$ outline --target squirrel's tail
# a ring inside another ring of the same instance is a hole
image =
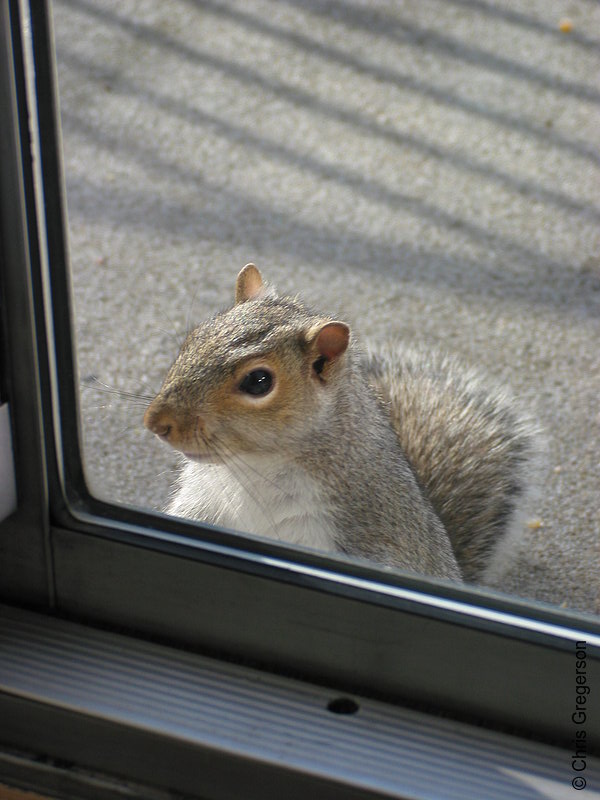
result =
[[[540,440],[538,428],[503,391],[490,387],[472,371],[463,367],[452,358],[411,349],[396,348],[384,354],[370,354],[367,358],[368,377],[388,407],[394,429],[420,483],[446,529],[465,580],[476,581],[481,579],[495,549],[514,527],[524,522],[520,511],[531,486]]]

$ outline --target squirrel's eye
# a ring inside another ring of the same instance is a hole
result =
[[[248,373],[241,382],[239,386],[240,391],[255,396],[259,396],[267,394],[271,389],[273,385],[273,375],[268,371],[264,369],[257,369]]]

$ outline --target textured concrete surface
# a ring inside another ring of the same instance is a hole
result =
[[[591,0],[410,0],[399,2],[364,0],[137,0],[55,0],[54,7],[79,363],[83,387],[94,380],[118,390],[147,396],[157,389],[187,327],[231,301],[235,273],[252,259],[274,283],[348,319],[360,334],[376,340],[398,337],[448,349],[510,387],[537,415],[548,439],[539,499],[529,511],[532,521],[497,585],[510,593],[600,613],[600,232],[600,6]],[[88,480],[98,495],[129,504],[161,508],[173,476],[175,456],[142,428],[143,401],[82,388],[82,410]]]

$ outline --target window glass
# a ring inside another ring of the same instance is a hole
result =
[[[110,2],[106,0],[57,0],[53,4],[60,95],[85,466],[91,492],[107,501],[164,510],[182,457],[144,428],[143,417],[189,329],[233,303],[236,274],[246,262],[256,262],[266,279],[285,294],[298,294],[333,319],[346,321],[359,341],[448,351],[514,395],[543,432],[537,494],[526,504],[515,541],[487,580],[508,593],[597,613],[600,519],[598,510],[600,283],[597,124],[597,57],[588,34],[599,12],[587,2],[571,2],[567,21],[558,3],[516,3],[509,10],[487,4],[441,0],[402,3],[280,2]],[[252,487],[259,465],[240,465],[241,481]],[[512,471],[508,495],[536,470]],[[353,472],[349,477],[368,504],[372,490]],[[348,466],[340,443],[339,471]],[[314,489],[315,506],[324,498]]]

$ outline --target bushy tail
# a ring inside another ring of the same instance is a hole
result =
[[[531,485],[539,448],[539,432],[534,422],[521,411],[505,392],[490,387],[471,370],[466,369],[453,359],[419,350],[396,348],[383,354],[370,354],[366,360],[370,379],[389,408],[394,429],[420,483],[446,528],[465,581],[480,581],[497,545],[515,525],[524,524],[520,510]]]

